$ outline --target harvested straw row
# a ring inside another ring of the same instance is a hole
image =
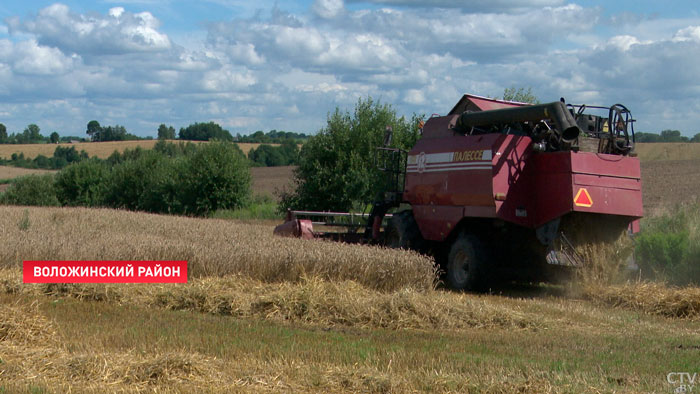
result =
[[[213,314],[307,324],[326,327],[382,328],[393,329],[458,330],[472,328],[493,328],[538,329],[546,326],[544,320],[532,314],[526,314],[514,307],[508,307],[466,294],[432,291],[427,292],[404,289],[389,293],[368,289],[352,281],[330,282],[316,278],[306,278],[300,283],[290,283],[270,284],[238,276],[212,277],[192,280],[187,284],[178,285],[166,284],[109,285],[97,284],[58,284],[22,285],[19,272],[15,270],[0,270],[0,293],[23,293],[35,296],[46,295],[179,310],[190,310]]]
[[[308,241],[273,236],[271,225],[244,224],[221,220],[178,217],[102,209],[0,207],[0,233],[5,247],[0,250],[0,267],[18,267],[25,260],[188,260],[190,277],[220,276],[238,274],[269,283],[296,282],[306,275],[331,280],[353,280],[369,288],[387,292],[405,288],[424,290],[433,288],[436,281],[435,269],[432,259],[412,252],[320,241]]]
[[[484,392],[502,393],[513,392],[558,392],[552,382],[553,377],[530,370],[515,371],[497,368],[487,372],[477,369],[446,373],[432,369],[401,370],[397,371],[369,363],[349,365],[318,362],[311,360],[275,358],[263,359],[242,354],[235,362],[205,356],[194,351],[142,352],[117,350],[88,353],[68,349],[57,334],[53,323],[44,317],[35,305],[0,305],[0,314],[13,324],[5,326],[4,336],[0,338],[0,352],[2,359],[0,366],[0,385],[7,390],[26,391],[28,387],[49,387],[56,392],[233,392],[287,391],[300,392],[405,392],[429,388],[433,391]]]
[[[4,316],[0,327],[0,353],[3,357],[0,369],[0,381],[5,382],[20,381],[29,382],[35,379],[64,382],[81,383],[87,387],[100,383],[106,385],[129,384],[133,389],[151,384],[204,383],[220,378],[216,370],[217,364],[215,360],[190,352],[181,352],[145,355],[132,353],[74,354],[64,348],[53,324],[40,313],[36,305],[17,304],[15,305],[0,305],[0,316]]]
[[[677,318],[700,319],[700,288],[695,287],[679,288],[668,287],[662,284],[647,282],[639,282],[616,286],[601,286],[589,285],[583,288],[584,297],[601,304],[630,309],[652,314]]]

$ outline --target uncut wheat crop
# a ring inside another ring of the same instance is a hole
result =
[[[232,221],[181,217],[102,209],[11,207],[1,206],[0,211],[0,233],[5,247],[0,250],[0,267],[21,267],[22,260],[188,260],[188,276],[195,278],[236,274],[265,282],[294,282],[313,277],[333,281],[352,280],[374,290],[387,291],[408,288],[416,290],[433,289],[436,278],[434,265],[431,259],[413,252],[316,240],[311,241],[273,236],[271,225],[237,223]]]

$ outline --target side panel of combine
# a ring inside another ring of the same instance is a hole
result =
[[[442,138],[422,138],[409,153],[408,158],[404,199],[411,203],[416,220],[425,239],[437,241],[444,240],[463,217],[497,217],[493,194],[493,147],[503,136],[492,134],[477,136],[464,136],[459,134]]]
[[[526,136],[503,135],[494,146],[493,171],[493,193],[498,217],[503,220],[523,226],[530,227],[535,216],[535,191],[533,184],[532,158],[534,154],[532,150],[532,139]]]

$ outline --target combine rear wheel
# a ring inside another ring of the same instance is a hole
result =
[[[483,246],[476,236],[465,233],[461,233],[451,246],[448,258],[446,270],[446,280],[448,285],[452,288],[458,290],[476,291],[485,289],[486,283],[486,272],[484,252]]]

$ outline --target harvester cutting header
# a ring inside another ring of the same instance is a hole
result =
[[[378,147],[378,162],[390,182],[382,200],[375,202],[369,214],[297,211],[288,211],[287,222],[274,229],[276,234],[309,238],[328,238],[348,242],[378,243],[432,254],[445,271],[447,283],[453,288],[474,290],[486,287],[492,278],[542,278],[558,267],[580,266],[586,262],[576,250],[578,242],[610,241],[626,231],[637,231],[642,212],[641,184],[639,160],[634,155],[634,120],[629,110],[621,104],[605,107],[567,104],[562,100],[546,104],[532,105],[465,95],[446,116],[432,116],[423,126],[421,137],[409,152],[388,147],[392,130],[387,130],[384,147]],[[314,232],[314,225],[344,226],[348,231]]]

